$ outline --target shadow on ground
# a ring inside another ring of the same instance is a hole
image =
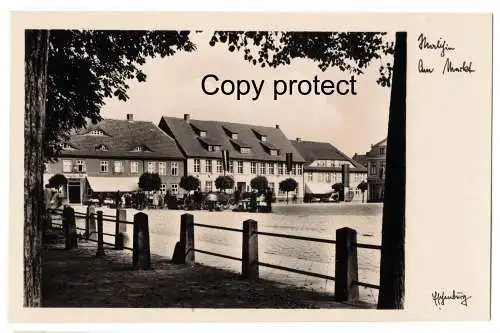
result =
[[[198,264],[191,266],[175,265],[163,257],[152,256],[152,270],[132,270],[132,252],[127,250],[121,251],[106,249],[106,257],[96,257],[96,243],[80,241],[79,248],[67,251],[63,250],[64,245],[61,239],[53,237],[44,247],[42,256],[43,262],[42,288],[43,307],[101,307],[150,308],[330,308],[372,308],[369,304],[347,304],[334,302],[332,294],[323,294],[267,280],[250,281],[241,279],[238,274]]]

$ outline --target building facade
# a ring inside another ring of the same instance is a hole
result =
[[[130,192],[138,190],[138,179],[143,172],[158,173],[162,181],[161,188],[162,192],[170,191],[174,194],[179,194],[179,181],[184,172],[184,158],[173,139],[168,136],[151,122],[133,120],[133,115],[129,114],[126,120],[105,119],[97,124],[88,126],[72,135],[69,142],[65,143],[60,157],[54,162],[47,163],[45,167],[44,184],[55,174],[63,174],[68,180],[68,184],[62,191],[69,203],[84,203],[91,198],[97,198],[101,193],[108,194],[118,191],[123,192]]]
[[[269,186],[274,192],[278,200],[286,199],[286,193],[279,191],[279,182],[290,177],[295,179],[298,184],[295,194],[300,199],[303,195],[303,186],[302,177],[304,160],[280,129],[278,125],[271,127],[216,121],[192,120],[189,114],[185,114],[183,118],[167,117],[162,117],[158,126],[174,139],[186,158],[184,171],[185,175],[192,175],[199,178],[202,192],[216,191],[215,184],[216,178],[225,173],[234,178],[235,188],[242,192],[247,192],[251,191],[250,181],[257,176],[265,176],[268,181]],[[228,170],[224,172],[222,157],[222,151],[229,151],[229,165]],[[287,153],[292,153],[292,171],[288,174],[285,162]]]
[[[347,184],[345,188],[345,193],[350,191],[354,194],[352,201],[361,201],[364,195],[356,188],[360,183],[367,180],[367,171],[365,167],[347,156],[338,149],[329,143],[312,141],[304,141],[299,138],[291,142],[304,158],[307,162],[304,166],[303,181],[306,194],[310,197],[317,196],[324,196],[333,192],[332,186],[336,183],[342,183],[342,166],[347,165],[349,170]]]
[[[368,167],[368,202],[382,202],[384,198],[385,179],[386,161],[387,139],[385,139],[371,146],[371,150],[366,153],[366,160]]]

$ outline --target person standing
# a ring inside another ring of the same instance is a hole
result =
[[[267,213],[271,213],[272,211],[272,192],[270,188],[268,188],[265,195],[266,207],[266,211]]]

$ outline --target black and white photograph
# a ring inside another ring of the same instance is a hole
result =
[[[307,308],[370,308],[395,309],[404,307],[404,210],[406,54],[406,32],[200,31],[26,30],[26,106],[25,127],[26,221],[25,245],[42,244],[41,255],[32,247],[25,254],[25,270],[37,275],[41,266],[41,276],[25,275],[25,301],[27,306],[64,307]],[[372,95],[373,105],[360,107],[359,95]],[[45,113],[40,115],[40,101],[44,101]],[[42,231],[33,227],[36,220]]]
[[[406,16],[365,16],[380,23],[358,27],[317,29],[317,25],[269,25],[207,24],[185,14],[186,25],[177,20],[149,29],[137,22],[119,30],[113,25],[78,25],[24,26],[24,152],[24,223],[22,229],[22,309],[181,309],[195,312],[210,309],[328,310],[349,312],[349,318],[380,318],[386,314],[402,315],[424,303],[431,319],[448,312],[452,319],[471,308],[470,316],[479,314],[490,290],[472,288],[489,273],[489,236],[487,216],[488,153],[489,100],[478,92],[476,120],[463,113],[455,119],[448,116],[472,105],[463,90],[484,88],[488,58],[465,49],[458,18],[441,15],[450,22],[449,37],[435,33],[441,24],[435,18],[424,31],[426,16],[407,16],[409,24],[384,24]],[[456,180],[451,157],[461,146],[475,163],[477,175]],[[464,252],[475,243],[475,259],[468,267],[479,276],[452,274],[460,262],[472,259]],[[486,16],[470,16],[469,20],[476,31],[487,31]],[[473,233],[464,219],[477,221]],[[345,21],[362,16],[337,16]],[[421,98],[420,92],[430,93],[429,99]],[[441,131],[447,121],[448,137]],[[488,36],[474,41],[481,46]]]

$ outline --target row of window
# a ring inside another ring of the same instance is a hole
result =
[[[73,166],[73,160],[63,160],[63,172],[67,173],[74,172],[86,172],[86,166],[85,161],[81,160],[77,160]],[[153,173],[157,173],[163,176],[167,175],[167,171],[166,162],[160,162],[148,161],[147,164],[147,172]],[[121,173],[125,172],[125,169],[123,161],[113,161],[113,173]],[[179,176],[179,162],[170,162],[170,176]],[[110,161],[100,161],[100,173],[106,173],[110,172]],[[139,174],[139,161],[130,161],[130,174]],[[158,164],[158,169],[156,168],[156,164]]]
[[[179,185],[177,184],[170,184],[170,190],[172,195],[174,195],[178,194],[179,189]],[[168,190],[167,184],[161,184],[160,189],[160,191],[164,194],[166,194]]]
[[[378,162],[378,167],[376,161],[370,161],[369,165],[370,175],[376,176],[374,175],[376,175],[384,177],[385,176],[386,162],[385,160],[382,160]]]
[[[323,182],[330,183],[341,182],[342,180],[342,174],[340,173],[330,173],[326,172],[316,173],[308,172],[307,175],[307,180],[311,182],[315,181],[316,182]],[[355,183],[359,183],[365,179],[365,175],[361,173],[353,173],[349,176],[351,181]]]
[[[282,163],[250,162],[250,174],[256,174],[283,175],[286,171],[286,165]],[[244,166],[243,161],[229,161],[228,173],[244,174]],[[214,173],[213,164],[213,160],[204,160],[205,167],[204,172],[207,173]],[[302,175],[302,164],[292,164],[292,175]],[[201,159],[195,159],[193,166],[193,173],[201,173]],[[223,173],[223,165],[221,160],[216,160],[215,167],[216,167],[215,172],[221,174],[219,173]],[[236,169],[235,166],[235,162],[236,162]]]
[[[331,160],[316,160],[314,164],[314,166],[323,167],[340,167],[343,165],[348,165],[352,166],[350,162],[349,161]]]

